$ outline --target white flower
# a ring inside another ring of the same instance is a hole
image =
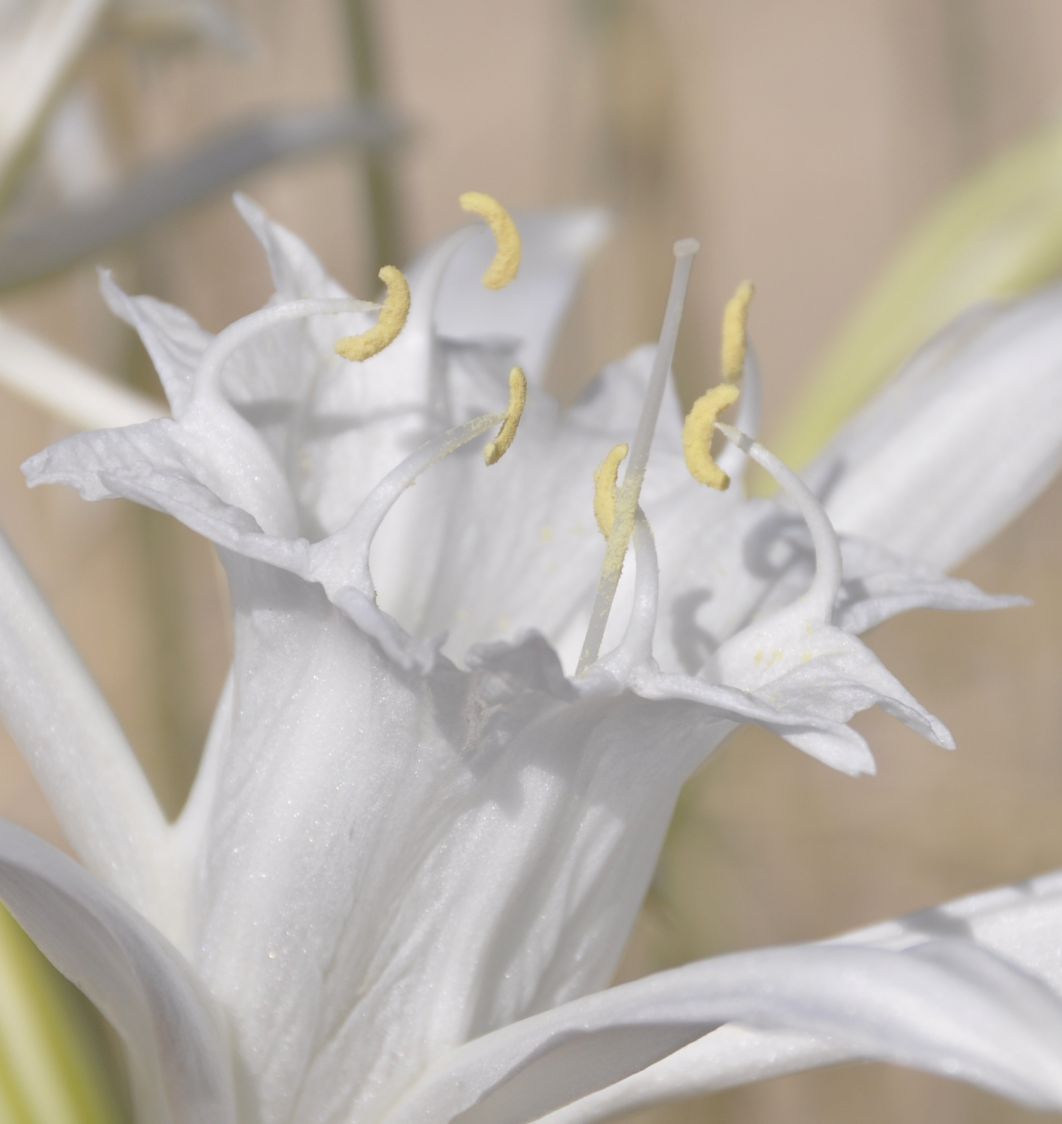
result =
[[[602,234],[595,215],[528,220],[522,278],[502,293],[482,293],[468,278],[483,266],[479,232],[462,230],[410,271],[414,311],[392,346],[357,367],[335,357],[334,340],[372,326],[372,308],[350,300],[297,239],[243,200],[240,209],[270,255],[277,300],[212,339],[180,311],[103,284],[112,307],[136,326],[160,373],[174,417],[70,438],[27,462],[30,483],[67,482],[89,499],[123,496],[168,512],[216,543],[230,578],[236,655],[191,797],[176,824],[166,824],[116,725],[9,551],[0,556],[0,704],[87,871],[12,826],[0,829],[0,894],[48,956],[100,1006],[127,1043],[140,1117],[157,1122],[517,1121],[592,1118],[594,1096],[729,1022],[831,1038],[846,1055],[883,1058],[965,1078],[1038,1106],[1062,1106],[1062,1007],[1047,988],[988,953],[948,939],[900,953],[889,947],[812,946],[734,954],[605,991],[648,882],[681,784],[741,721],[758,722],[829,765],[857,774],[874,768],[868,748],[846,720],[877,703],[942,745],[950,738],[853,635],[912,606],[983,608],[1007,604],[861,539],[839,544],[816,498],[757,445],[735,439],[777,474],[796,506],[698,490],[681,465],[678,405],[668,400],[643,495],[663,564],[643,516],[601,658],[573,675],[598,576],[602,548],[590,515],[589,474],[607,449],[628,437],[646,392],[651,350],[610,367],[586,400],[567,412],[534,386],[582,258]],[[1018,477],[1058,456],[1058,395],[1044,388],[1059,351],[1041,338],[1058,298],[1032,307],[1021,339],[1039,339],[1024,409],[1055,412],[1030,441],[999,435]],[[518,362],[534,384],[515,448],[491,469],[462,447],[501,422],[501,374]],[[973,346],[970,354],[934,368],[957,416],[978,439],[989,422],[953,383],[991,368],[999,346]],[[971,494],[969,521],[1006,519],[1025,492]],[[897,466],[889,484],[930,502],[938,482],[926,468],[914,479]],[[856,445],[829,475],[860,488]],[[748,361],[746,400],[755,403],[755,363]],[[743,457],[735,445],[723,455],[736,475]],[[888,418],[887,434],[899,433],[907,415]]]

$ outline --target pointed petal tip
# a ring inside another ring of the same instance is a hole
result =
[[[26,481],[28,487],[33,488],[47,482],[43,477],[45,469],[45,461],[48,450],[45,449],[29,457],[20,465],[20,469]]]
[[[954,738],[947,726],[935,718],[931,718],[931,739],[934,744],[943,749],[949,751],[954,751],[957,746]]]
[[[572,219],[586,252],[591,252],[597,249],[610,238],[615,225],[614,217],[611,211],[603,207],[586,207],[576,209],[571,212]]]
[[[1002,594],[992,596],[989,603],[985,605],[985,610],[990,610],[1033,607],[1035,603],[1034,599],[1023,595]]]
[[[850,766],[833,766],[837,769],[854,778],[875,777],[878,773],[876,761],[868,748],[866,759],[857,762],[853,761]]]
[[[254,223],[263,219],[265,214],[264,209],[248,195],[240,191],[235,191],[232,195],[232,201],[236,209],[247,224],[253,227]]]
[[[572,256],[579,259],[587,259],[596,254],[611,236],[615,221],[610,211],[600,207],[585,207],[559,212],[557,216],[558,220],[559,232],[564,239]]]
[[[114,272],[110,267],[97,266],[97,281],[100,294],[111,313],[128,324],[133,324],[133,314],[130,305],[130,298],[114,277]]]
[[[115,279],[115,271],[104,265],[98,265],[96,272],[97,284],[99,285],[100,295],[111,314],[138,332],[136,320],[136,300],[127,293]]]
[[[774,732],[802,752],[831,768],[852,777],[875,776],[877,771],[876,761],[865,739],[843,723],[828,727],[787,729],[783,726],[773,726]],[[768,728],[772,728],[770,723],[764,723]]]

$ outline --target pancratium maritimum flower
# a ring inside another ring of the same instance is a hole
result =
[[[600,235],[599,220],[586,214],[528,220],[521,234],[493,199],[470,194],[464,205],[485,218],[499,241],[484,293],[467,279],[484,265],[481,227],[458,231],[405,276],[387,267],[384,308],[351,300],[295,237],[240,201],[273,266],[276,300],[212,338],[180,311],[103,284],[110,305],[138,329],[166,388],[173,418],[71,437],[27,462],[30,483],[66,482],[90,499],[123,496],[170,513],[217,545],[230,578],[236,655],[189,801],[175,824],[166,823],[121,734],[13,557],[3,555],[0,698],[8,721],[88,871],[16,828],[0,829],[0,893],[46,954],[98,1004],[126,1041],[141,1119],[220,1124],[581,1120],[624,1109],[624,1078],[636,1082],[628,1101],[657,1098],[691,1090],[690,1072],[658,1082],[654,1065],[737,1019],[772,1052],[778,1032],[828,1037],[845,1056],[889,1059],[964,1078],[1035,1105],[1062,1107],[1062,1007],[1047,987],[987,952],[947,939],[909,949],[838,944],[737,953],[605,990],[651,874],[681,784],[740,722],[756,722],[838,769],[870,772],[871,753],[846,720],[877,703],[942,745],[949,737],[854,636],[907,607],[983,608],[1004,603],[863,540],[839,541],[817,497],[755,441],[757,374],[745,331],[749,292],[741,290],[728,312],[723,383],[682,422],[667,381],[694,245],[681,242],[661,342],[607,369],[585,400],[565,410],[540,388],[544,356],[581,259]],[[689,482],[683,449],[698,478],[739,477],[747,455],[775,474],[788,500],[751,503]],[[1012,451],[1014,473],[1041,480],[1057,456],[1058,398],[1042,391],[1057,420]],[[983,375],[1000,349],[990,338],[936,364],[932,386]],[[743,386],[739,416],[717,465],[708,450],[714,416]],[[968,503],[983,520],[1003,520],[1033,485]],[[585,482],[597,463],[597,519],[608,540],[604,569]],[[1023,340],[1041,334],[1049,308],[999,315],[1029,319]],[[953,387],[954,411],[980,439],[987,419],[964,411]],[[823,470],[841,496],[857,462]],[[884,485],[917,487],[895,463]],[[698,1071],[704,1088],[722,1071],[710,1058]],[[1058,359],[1041,341],[1038,372]],[[617,470],[638,416],[622,483]],[[470,448],[489,439],[486,467]]]

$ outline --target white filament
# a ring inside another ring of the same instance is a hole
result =
[[[831,621],[842,577],[842,561],[837,535],[822,505],[803,481],[778,458],[746,434],[729,424],[717,422],[716,427],[726,438],[771,475],[787,495],[795,502],[808,529],[815,553],[815,572],[811,585],[799,602],[802,610],[826,624]]]
[[[362,502],[344,528],[328,541],[330,546],[338,547],[342,559],[339,563],[342,573],[333,575],[337,580],[352,581],[368,596],[376,596],[369,565],[369,555],[372,542],[387,514],[405,491],[429,468],[477,438],[486,434],[505,421],[505,413],[478,416],[431,439],[384,476]],[[330,569],[337,564],[333,557],[326,563]]]
[[[213,341],[204,355],[197,373],[194,391],[195,396],[223,401],[220,383],[220,374],[225,364],[238,349],[250,340],[279,324],[322,315],[341,315],[362,312],[378,311],[381,305],[352,298],[328,298],[314,299],[306,298],[269,306],[242,318],[225,328]]]

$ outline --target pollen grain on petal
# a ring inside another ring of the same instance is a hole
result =
[[[611,534],[614,523],[617,498],[617,484],[619,468],[629,452],[629,444],[621,443],[613,447],[606,456],[594,474],[594,514],[599,529],[607,541]]]
[[[497,435],[484,449],[484,460],[488,466],[497,463],[510,447],[516,435],[526,402],[527,394],[527,379],[521,367],[512,367],[509,379],[509,405],[505,418]]]
[[[748,345],[748,325],[749,309],[755,290],[750,282],[746,281],[741,283],[727,304],[723,314],[721,355],[723,380],[727,383],[736,383],[742,376]]]
[[[336,352],[345,359],[355,362],[360,362],[375,356],[394,341],[402,330],[409,315],[411,300],[409,284],[402,272],[393,266],[384,266],[377,274],[388,290],[377,323],[372,328],[361,334],[340,339],[335,346]]]
[[[705,393],[694,403],[685,420],[683,431],[683,446],[687,467],[693,477],[699,482],[721,491],[726,490],[730,481],[728,476],[716,463],[711,454],[711,440],[717,417],[726,408],[734,403],[740,395],[740,389],[732,383],[722,383]]]
[[[496,253],[482,280],[485,287],[497,290],[504,288],[516,278],[520,266],[522,253],[521,238],[515,222],[504,206],[495,198],[485,193],[470,191],[462,194],[459,198],[460,207],[468,213],[477,215],[487,223],[496,241]]]

